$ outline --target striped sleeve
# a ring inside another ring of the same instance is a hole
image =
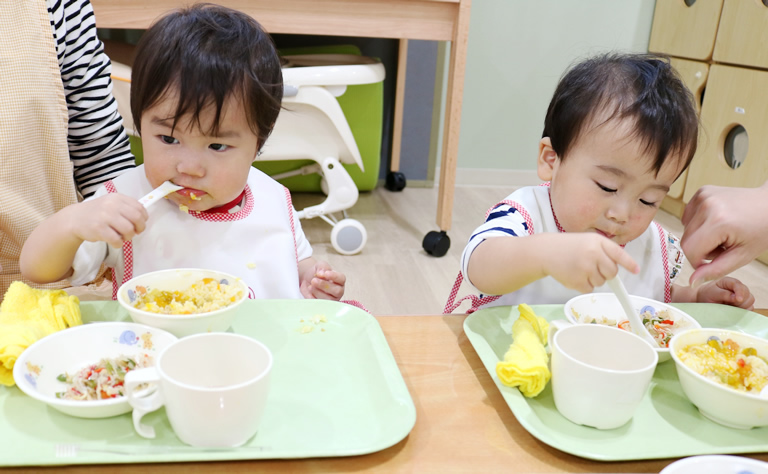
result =
[[[74,178],[80,193],[85,197],[91,196],[100,185],[135,166],[135,161],[130,149],[129,140],[117,108],[117,103],[112,94],[111,64],[97,35],[94,14],[89,0],[46,0],[60,67],[68,111],[68,141],[70,158],[74,168]]]
[[[469,281],[467,270],[470,257],[479,244],[489,238],[495,237],[526,236],[532,233],[531,223],[526,217],[529,213],[517,203],[506,201],[495,205],[488,213],[485,222],[474,231],[467,244],[463,252],[461,260],[461,270],[466,280]]]

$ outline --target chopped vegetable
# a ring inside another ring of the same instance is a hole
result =
[[[100,360],[98,364],[90,365],[73,374],[65,373],[57,376],[57,380],[68,385],[65,391],[56,393],[56,398],[74,400],[93,400],[114,398],[124,395],[124,379],[127,372],[152,365],[152,358],[146,354],[142,354],[135,358],[124,356],[113,358],[105,358]]]

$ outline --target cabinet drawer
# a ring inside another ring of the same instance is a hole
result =
[[[711,60],[723,4],[723,0],[656,0],[653,22],[648,51],[702,61]]]
[[[723,6],[713,57],[714,61],[732,64],[763,68],[768,68],[768,4],[768,0],[726,0]]]

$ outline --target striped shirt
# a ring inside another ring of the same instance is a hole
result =
[[[111,62],[104,52],[103,44],[97,36],[93,9],[88,0],[46,0],[52,31],[54,37],[68,111],[68,143],[70,158],[74,167],[74,178],[79,192],[85,197],[92,195],[99,186],[135,166],[134,158],[130,150],[130,144],[117,108],[117,103],[112,95]]]
[[[495,237],[510,237],[519,238],[547,232],[563,233],[552,206],[548,185],[521,187],[488,211],[485,222],[473,232],[462,254],[461,263],[462,276],[473,290],[480,292],[468,279],[468,267],[472,252],[485,240]],[[667,302],[671,301],[671,287],[684,264],[684,257],[678,239],[652,221],[644,233],[625,245],[624,250],[641,266],[640,274],[632,274],[620,267],[619,273],[631,294]],[[563,304],[571,298],[577,296],[579,292],[565,287],[551,276],[547,276],[493,301],[486,303],[484,307],[524,303],[531,304]],[[597,287],[595,292],[609,292],[608,287]]]

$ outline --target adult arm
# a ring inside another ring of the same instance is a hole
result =
[[[70,157],[74,168],[74,178],[80,193],[85,197],[91,196],[100,185],[135,166],[135,159],[131,153],[129,141],[117,108],[117,103],[112,94],[111,62],[104,52],[103,45],[97,35],[93,10],[88,0],[65,1],[61,0],[46,0],[58,58],[68,111],[68,141]]]

